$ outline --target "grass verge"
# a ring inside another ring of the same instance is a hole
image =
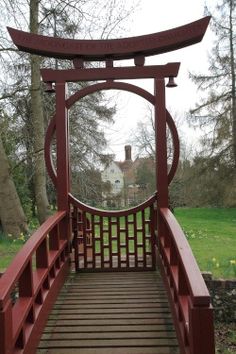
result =
[[[232,208],[228,209],[224,208],[177,208],[175,211],[175,216],[184,230],[191,247],[200,267],[201,271],[211,271],[216,278],[236,278],[236,208]]]

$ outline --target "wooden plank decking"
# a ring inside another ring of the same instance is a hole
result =
[[[38,347],[37,353],[62,354],[155,354],[179,353],[178,346],[165,291],[158,272],[143,272],[84,273],[72,275],[62,290],[52,311]]]

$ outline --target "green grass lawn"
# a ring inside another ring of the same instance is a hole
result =
[[[175,216],[184,230],[199,265],[201,271],[211,271],[215,278],[223,277],[224,278],[236,278],[236,208],[227,209],[213,208],[175,208]],[[5,237],[0,238],[0,272],[6,268],[16,253],[22,246],[23,243],[20,239],[15,242],[9,240]],[[108,243],[106,235],[104,238],[104,243]],[[121,238],[121,243],[125,237],[122,233]],[[99,242],[96,241],[96,247],[99,248]],[[121,227],[125,221],[121,219]],[[134,247],[130,244],[130,250]],[[140,222],[138,215],[137,221]],[[95,232],[99,234],[99,230]],[[114,249],[117,247],[114,244]]]
[[[22,247],[23,243],[22,241],[17,241],[15,242],[1,238],[0,239],[0,273],[4,271],[10,263],[13,258],[20,248]]]
[[[201,271],[211,271],[216,278],[222,277],[225,278],[236,278],[236,208],[225,209],[217,208],[175,208],[175,216],[184,230],[200,267]]]

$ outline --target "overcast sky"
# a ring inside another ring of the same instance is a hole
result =
[[[166,90],[167,107],[175,116],[184,117],[185,113],[189,110],[200,97],[200,93],[196,89],[194,85],[190,80],[188,76],[189,71],[197,73],[206,72],[208,67],[207,56],[212,44],[213,36],[209,28],[201,43],[166,54],[146,58],[145,65],[152,64],[165,64],[168,62],[181,62],[180,70],[177,80],[178,87]],[[204,0],[141,0],[139,9],[137,9],[130,25],[130,29],[127,33],[127,37],[157,32],[186,24],[199,19],[204,16]],[[115,119],[116,123],[107,130],[107,137],[110,141],[110,147],[109,152],[115,153],[118,160],[124,158],[124,145],[131,143],[132,132],[134,131],[138,121],[145,119],[146,109],[146,102],[142,99],[133,94],[119,93],[117,98],[118,106],[118,112]],[[193,141],[199,134],[188,128],[187,124],[183,123],[181,130],[187,141]],[[137,84],[153,93],[153,84],[152,80],[139,80]],[[213,6],[215,0],[211,0],[211,6]]]

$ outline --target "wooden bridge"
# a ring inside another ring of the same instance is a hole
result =
[[[74,246],[73,257],[70,257],[70,245],[65,237],[64,229],[67,218],[66,212],[58,212],[47,220],[32,236],[17,255],[1,279],[0,298],[0,343],[1,353],[34,353],[37,347],[37,353],[91,353],[143,354],[150,353],[214,353],[214,334],[212,312],[209,294],[183,232],[169,209],[161,208],[160,213],[165,230],[158,239],[158,247],[155,236],[156,224],[156,196],[154,196],[138,207],[122,212],[117,217],[111,212],[92,210],[71,197],[71,220]]]
[[[39,227],[19,252],[0,280],[0,354],[62,353],[67,354],[149,354],[154,353],[215,354],[214,339],[213,312],[208,291],[184,233],[168,206],[168,185],[173,178],[178,164],[179,150],[178,134],[173,121],[165,106],[165,79],[169,78],[168,87],[176,86],[172,79],[178,75],[179,63],[144,67],[145,56],[172,50],[201,41],[210,19],[205,18],[191,24],[157,34],[130,39],[105,41],[78,41],[47,38],[10,29],[13,40],[19,49],[32,53],[74,60],[75,69],[65,70],[41,70],[42,76],[50,91],[56,90],[56,113],[48,127],[45,144],[45,158],[48,172],[56,187],[58,211]],[[155,109],[156,151],[156,180],[157,192],[141,205],[127,210],[109,211],[95,209],[76,200],[70,193],[70,178],[68,136],[68,110],[76,101],[89,94],[102,89],[116,89],[129,91],[139,95],[153,104]],[[154,78],[155,88],[154,95],[136,86],[116,79]],[[66,83],[78,81],[106,80],[83,88],[69,98],[66,94]],[[168,172],[167,163],[166,123],[171,131],[174,149],[172,166]],[[113,60],[134,58],[135,67],[113,67]],[[84,68],[84,60],[105,61],[107,67],[96,69]],[[51,156],[51,140],[56,135],[57,164],[55,169]]]
[[[160,276],[157,272],[127,272],[107,273],[87,273],[70,277],[68,283],[63,288],[53,308],[39,344],[37,353],[79,353],[83,354],[92,353],[102,354],[107,353],[143,353],[179,353],[178,345],[166,294]]]

